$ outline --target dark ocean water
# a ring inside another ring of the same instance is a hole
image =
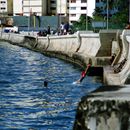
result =
[[[54,58],[47,57],[41,54],[16,46],[11,45],[5,42],[1,42],[0,45],[0,130],[27,130],[31,129],[40,130],[72,130],[76,112],[76,108],[82,96],[87,95],[91,91],[102,85],[100,78],[94,77],[86,77],[80,85],[71,84],[80,77],[81,69],[76,66],[61,60]],[[48,87],[44,87],[43,83],[46,79],[48,82]]]

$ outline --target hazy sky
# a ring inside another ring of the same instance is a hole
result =
[[[92,14],[95,8],[95,0],[88,0],[88,16],[92,16]]]

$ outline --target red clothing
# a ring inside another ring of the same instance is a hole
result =
[[[86,72],[84,70],[81,74],[82,77],[85,77],[86,76]]]

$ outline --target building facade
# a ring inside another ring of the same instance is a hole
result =
[[[13,0],[13,15],[15,16],[19,15],[23,15],[23,0]]]
[[[0,13],[5,16],[5,15],[8,16],[6,15],[11,16],[13,15],[13,0],[0,0]]]
[[[47,13],[47,0],[23,0],[23,8],[22,6],[23,10],[23,15],[29,16],[30,15],[34,14],[40,16],[46,15]]]
[[[7,8],[7,0],[0,0],[0,13],[3,14],[7,13],[8,9]]]
[[[87,15],[87,0],[13,0],[13,5],[14,13],[12,14],[17,15],[22,14],[26,16],[28,16],[34,14],[38,15],[39,16],[43,16],[50,15],[48,16],[56,15],[64,17],[68,17],[68,18],[70,22],[77,21],[78,21],[81,15]]]
[[[87,15],[87,10],[88,12],[87,7],[87,0],[69,0],[69,4],[67,5],[69,5],[68,9],[69,19],[70,22],[77,21],[78,21],[81,15]]]

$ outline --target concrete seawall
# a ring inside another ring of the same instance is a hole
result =
[[[121,50],[119,54],[117,56],[118,59],[116,60],[115,58],[115,61],[112,66],[110,66],[104,67],[104,82],[105,82],[110,85],[122,85],[129,84],[130,82],[129,83],[130,67],[130,31],[128,30],[123,30],[122,35],[121,33],[120,38],[122,42],[119,44],[122,44],[120,49]]]
[[[0,33],[0,39],[11,43],[20,46],[25,47],[32,50],[37,51],[46,55],[57,57],[61,59],[75,63],[82,67],[86,67],[87,64],[91,62],[93,66],[96,70],[97,74],[102,73],[104,80],[104,86],[92,92],[88,95],[83,97],[77,108],[77,111],[73,130],[130,130],[130,112],[129,114],[130,107],[129,98],[130,92],[129,85],[125,85],[130,83],[129,81],[130,67],[130,48],[130,31],[126,30],[120,31],[122,30],[112,30],[108,31],[102,30],[99,34],[93,33],[82,34],[78,33],[73,35],[59,36],[36,37],[32,36],[26,36],[18,34],[6,33]],[[110,61],[111,56],[113,52],[116,53],[116,56],[112,63]],[[113,43],[117,45],[116,47],[113,47]],[[122,60],[125,62],[121,64]]]
[[[110,63],[110,55],[109,55],[105,57],[102,55],[101,54],[99,58],[97,55],[97,54],[100,50],[101,46],[99,35],[99,34],[94,33],[86,34],[79,34],[79,33],[72,35],[54,36],[41,37],[27,36],[22,35],[18,34],[8,33],[1,33],[0,35],[0,39],[3,40],[7,41],[13,44],[19,45],[20,46],[25,47],[32,50],[38,51],[47,55],[53,56],[78,64],[83,67],[85,67],[88,62],[91,62],[94,67],[102,67],[105,65],[111,64]]]

